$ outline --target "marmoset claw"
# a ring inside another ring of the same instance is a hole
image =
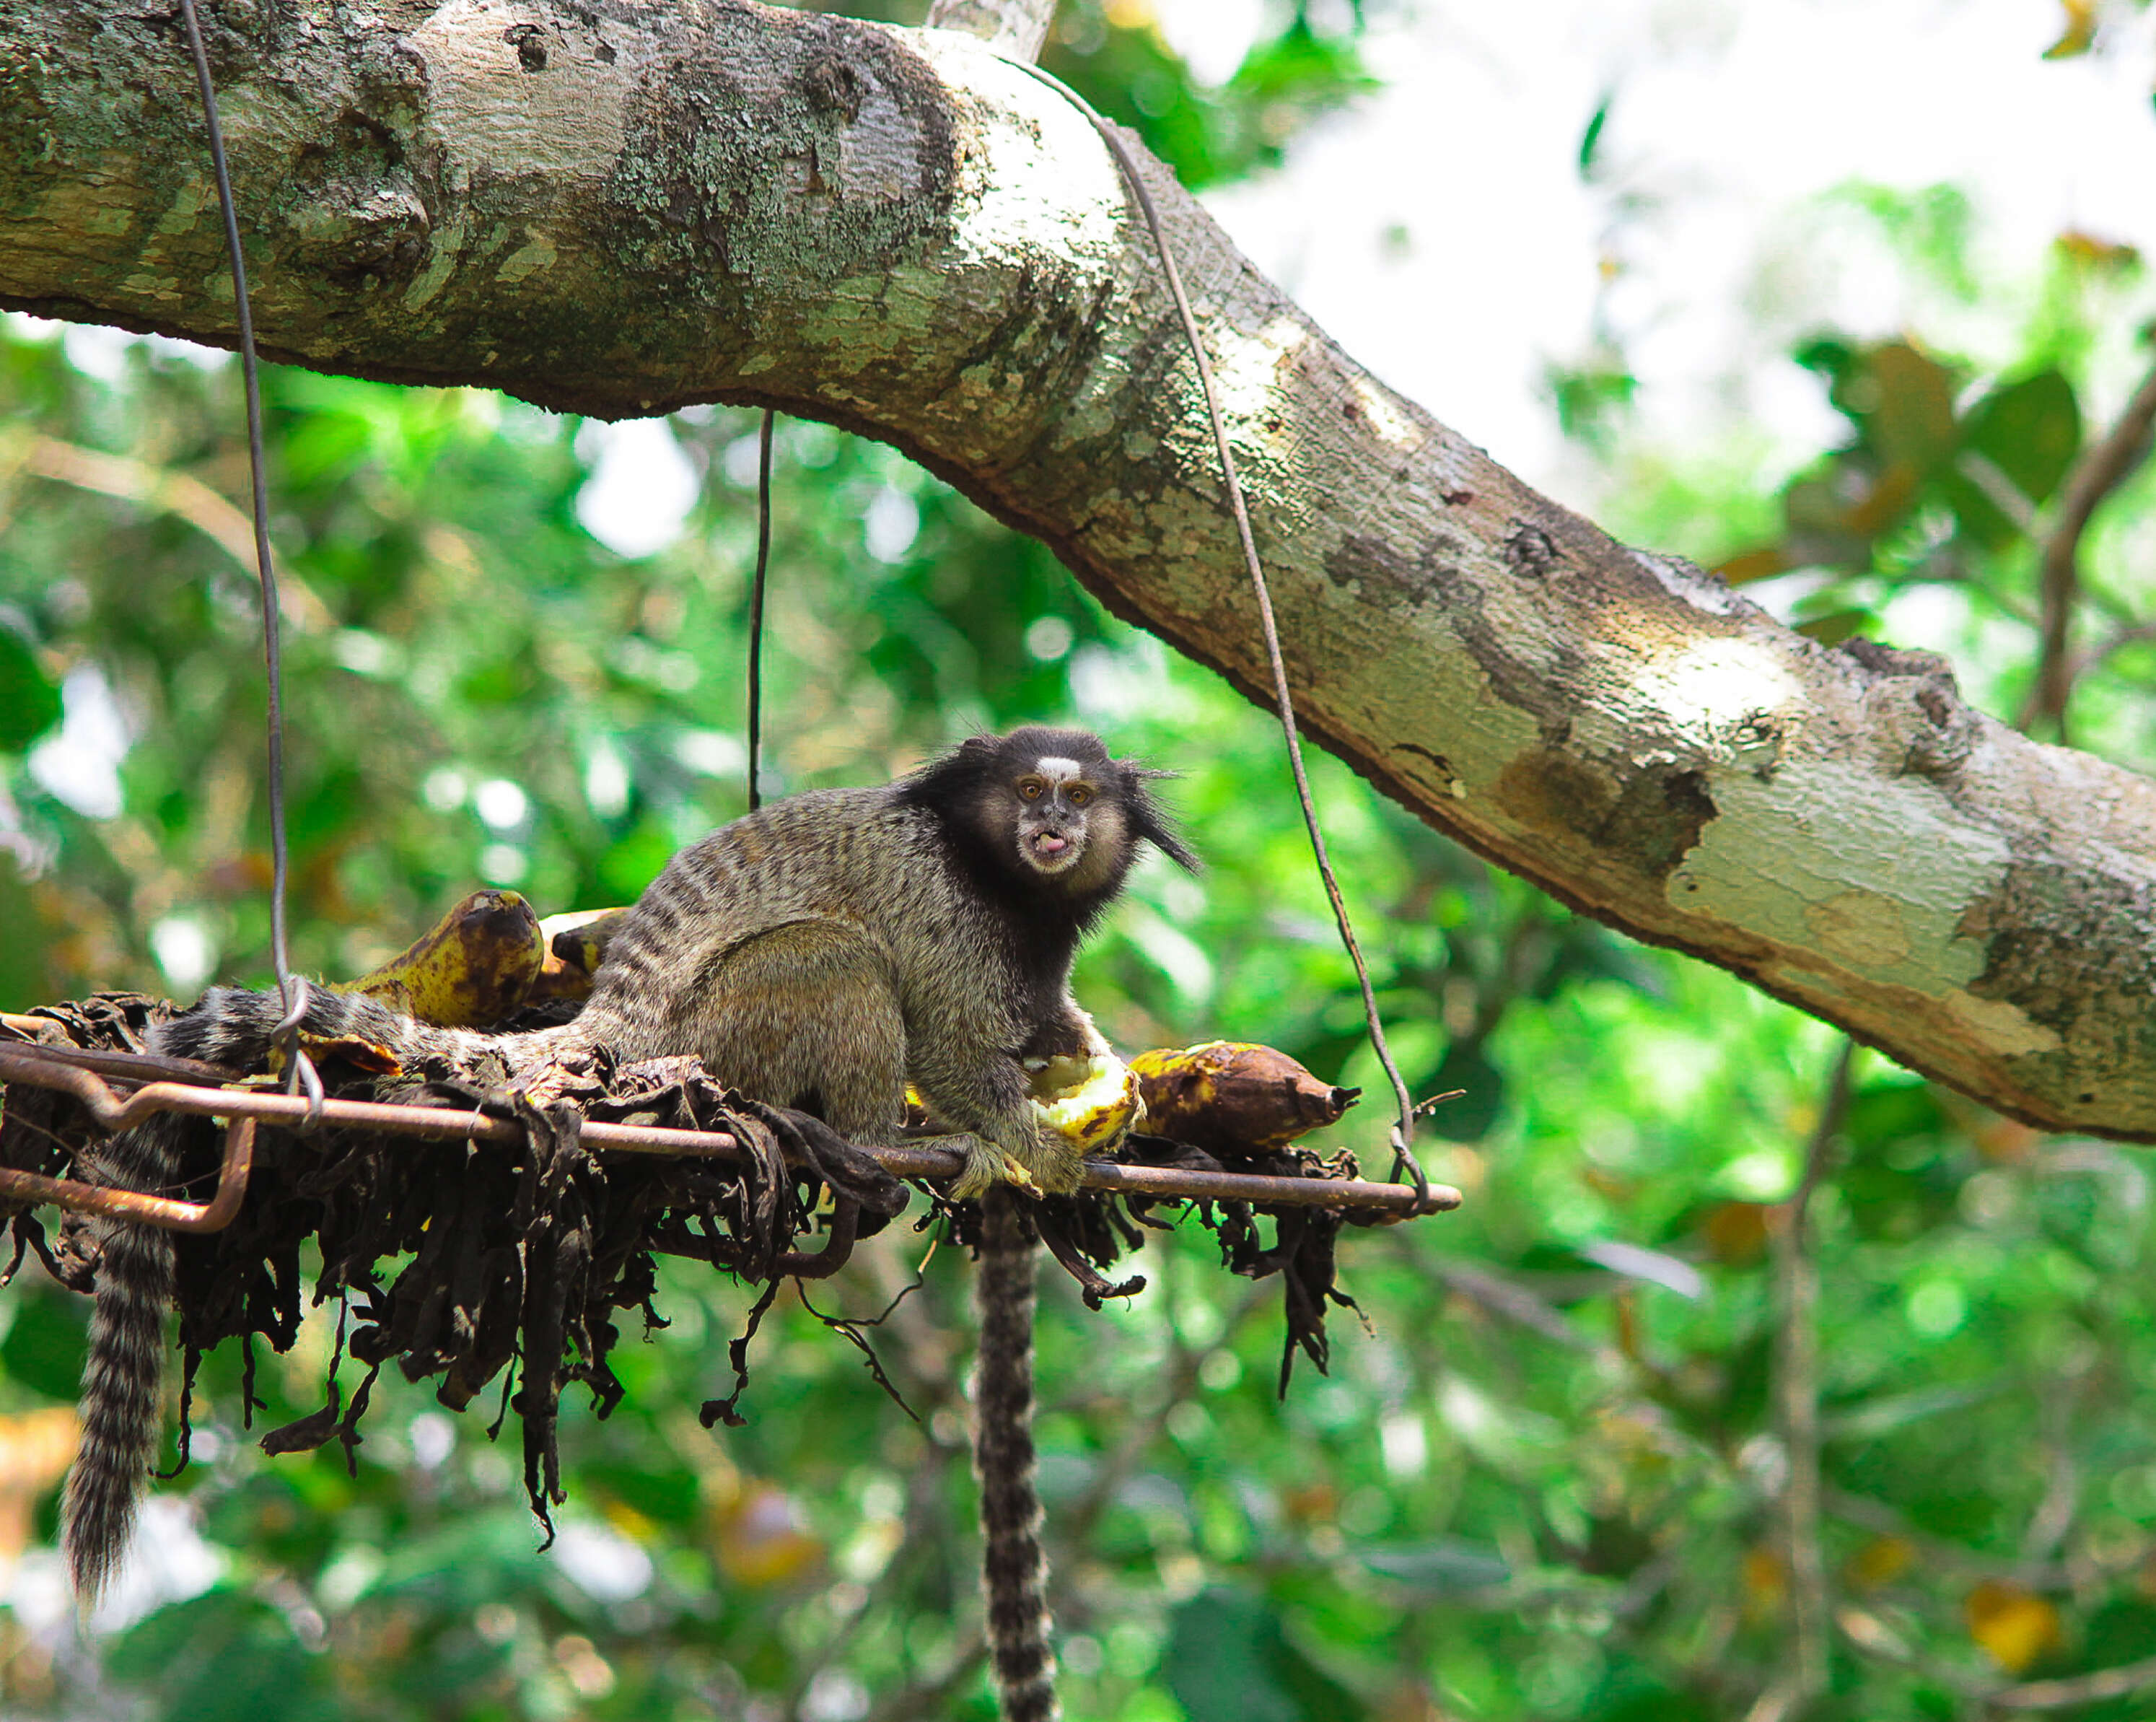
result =
[[[999,1183],[1009,1185],[1037,1199],[1043,1194],[1030,1169],[1016,1155],[980,1137],[963,1138],[968,1164],[949,1192],[955,1200],[978,1200],[993,1185]]]

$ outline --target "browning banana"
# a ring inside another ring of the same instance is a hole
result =
[[[1325,1084],[1294,1058],[1268,1046],[1218,1041],[1183,1049],[1151,1051],[1136,1056],[1130,1062],[1142,1097],[1147,1131],[1211,1152],[1274,1149],[1335,1123],[1360,1098],[1361,1090]]]
[[[426,933],[391,961],[337,990],[371,995],[419,1021],[443,1027],[483,1027],[503,1020],[526,1002],[542,969],[547,952],[536,912],[519,892],[484,889],[470,894],[455,905]]]

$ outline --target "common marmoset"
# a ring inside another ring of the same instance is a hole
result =
[[[613,936],[583,1012],[561,1027],[509,1036],[424,1025],[365,995],[316,991],[303,1026],[311,1035],[366,1039],[405,1059],[496,1052],[519,1084],[572,1048],[606,1046],[624,1061],[693,1053],[714,1077],[760,1100],[815,1113],[839,1133],[871,1146],[896,1140],[908,1080],[966,1137],[967,1167],[953,1193],[979,1196],[1001,1183],[1049,1192],[1075,1186],[1078,1153],[1034,1123],[1024,1061],[1088,1051],[1091,1025],[1069,995],[1068,974],[1080,938],[1117,895],[1143,842],[1195,866],[1146,789],[1154,773],[1111,758],[1097,738],[1081,731],[1027,727],[1001,738],[978,737],[889,785],[796,794],[734,822],[674,856]],[[64,1545],[78,1595],[92,1598],[112,1576],[125,1550],[159,1428],[163,1312],[172,1295],[172,1244],[165,1232],[110,1219],[97,1221],[102,1253],[82,1394],[83,1435],[64,1506]],[[153,1051],[245,1067],[264,1062],[280,1010],[278,995],[218,987],[152,1034]],[[126,1187],[164,1190],[178,1179],[183,1124],[168,1113],[108,1142],[93,1157],[95,1175]],[[1021,1216],[993,1202],[988,1254],[1018,1252],[1030,1303],[1031,1247]],[[988,1526],[991,1548],[1029,1545],[1039,1562],[1028,1436],[1018,1524]],[[982,1464],[1011,1442],[989,1434],[984,1400]],[[1019,1341],[1029,1408],[1029,1331]],[[1045,1617],[1032,1629],[1045,1653]]]

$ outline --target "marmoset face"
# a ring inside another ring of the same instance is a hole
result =
[[[1021,861],[1036,871],[1052,876],[1066,871],[1081,861],[1090,843],[1089,822],[1101,792],[1076,760],[1046,755],[1034,761],[1013,785],[1019,805],[1015,830]]]

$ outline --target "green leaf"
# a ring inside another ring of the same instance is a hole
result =
[[[1168,1685],[1191,1722],[1353,1722],[1368,1714],[1362,1701],[1322,1672],[1286,1638],[1276,1611],[1263,1599],[1228,1588],[1213,1588],[1179,1606],[1174,1616],[1166,1659]]]
[[[261,1606],[238,1591],[218,1589],[156,1611],[120,1637],[107,1649],[105,1659],[108,1672],[124,1681],[153,1677],[190,1653],[212,1654],[244,1632],[249,1620],[261,1612]]]
[[[2000,507],[1989,491],[1969,476],[1965,467],[1948,472],[1937,480],[1934,494],[1952,511],[1961,533],[1984,552],[1994,554],[2009,547],[2022,535],[2022,528],[2015,518]],[[1983,457],[1965,452],[1964,463]]]
[[[1605,95],[1597,106],[1583,133],[1577,159],[1579,177],[1584,181],[1593,181],[1597,176],[1599,147],[1612,110],[1614,96]]]
[[[1871,566],[1872,539],[1897,523],[1910,486],[1885,484],[1868,458],[1861,453],[1841,455],[1791,482],[1781,499],[1787,536],[1775,573],[1811,565],[1862,572]]]
[[[2071,465],[2082,443],[2082,424],[2073,387],[2063,373],[2054,368],[2003,386],[1986,396],[1967,416],[1965,446],[1988,460],[2010,480],[2032,505],[2048,501]]]
[[[1708,1705],[1700,1694],[1673,1688],[1646,1665],[1628,1658],[1616,1659],[1578,1714],[1582,1722],[1710,1722],[1722,1712]]]
[[[2083,1637],[2083,1662],[2091,1670],[2145,1657],[2156,1644],[2156,1602],[2137,1596],[2116,1600],[2096,1612],[2089,1621]],[[2144,1710],[2146,1705],[2136,1704],[2128,1708],[2135,1714]]]
[[[1504,1072],[1491,1060],[1479,1041],[1455,1043],[1418,1091],[1418,1094],[1445,1092],[1456,1089],[1465,1091],[1459,1098],[1445,1103],[1433,1115],[1433,1128],[1449,1139],[1473,1141],[1489,1133],[1503,1104],[1506,1078]]]
[[[59,691],[43,671],[29,644],[9,628],[0,624],[0,753],[21,752],[61,718],[63,707]]]
[[[1835,337],[1820,337],[1806,342],[1794,350],[1793,357],[1799,364],[1828,378],[1830,384],[1838,383],[1856,362],[1857,349],[1851,343]]]
[[[302,1649],[282,1615],[243,1593],[222,1588],[156,1611],[121,1637],[107,1653],[107,1666],[114,1677],[146,1687],[155,1716],[192,1722],[336,1722],[341,1710],[328,1687],[331,1665]]]
[[[1951,1128],[1937,1090],[1922,1078],[1898,1076],[1865,1084],[1850,1100],[1841,1133],[1863,1158],[1911,1140],[1934,1141]]]
[[[1554,1000],[1578,980],[1589,979],[1612,981],[1661,1001],[1669,999],[1666,974],[1635,944],[1586,918],[1575,916],[1560,923],[1555,933],[1557,949],[1545,971],[1527,989],[1527,996],[1540,1000]]]
[[[1556,406],[1561,430],[1568,436],[1598,450],[1604,450],[1637,393],[1638,378],[1620,366],[1590,362],[1577,368],[1551,367],[1546,372],[1544,386]]]
[[[13,1321],[0,1347],[0,1370],[8,1380],[54,1401],[69,1402],[75,1400],[80,1389],[88,1302],[54,1290],[16,1298]]]
[[[535,1569],[531,1557],[540,1537],[530,1517],[517,1509],[499,1505],[452,1519],[433,1532],[403,1541],[392,1553],[376,1584],[377,1594],[402,1601],[439,1602],[453,1597],[467,1608],[486,1601],[519,1596],[536,1581],[552,1576],[550,1569]]]
[[[582,1473],[597,1489],[609,1493],[630,1509],[649,1519],[662,1523],[690,1523],[700,1504],[699,1483],[694,1473],[680,1465],[650,1462],[636,1465],[597,1463],[584,1466]]]

